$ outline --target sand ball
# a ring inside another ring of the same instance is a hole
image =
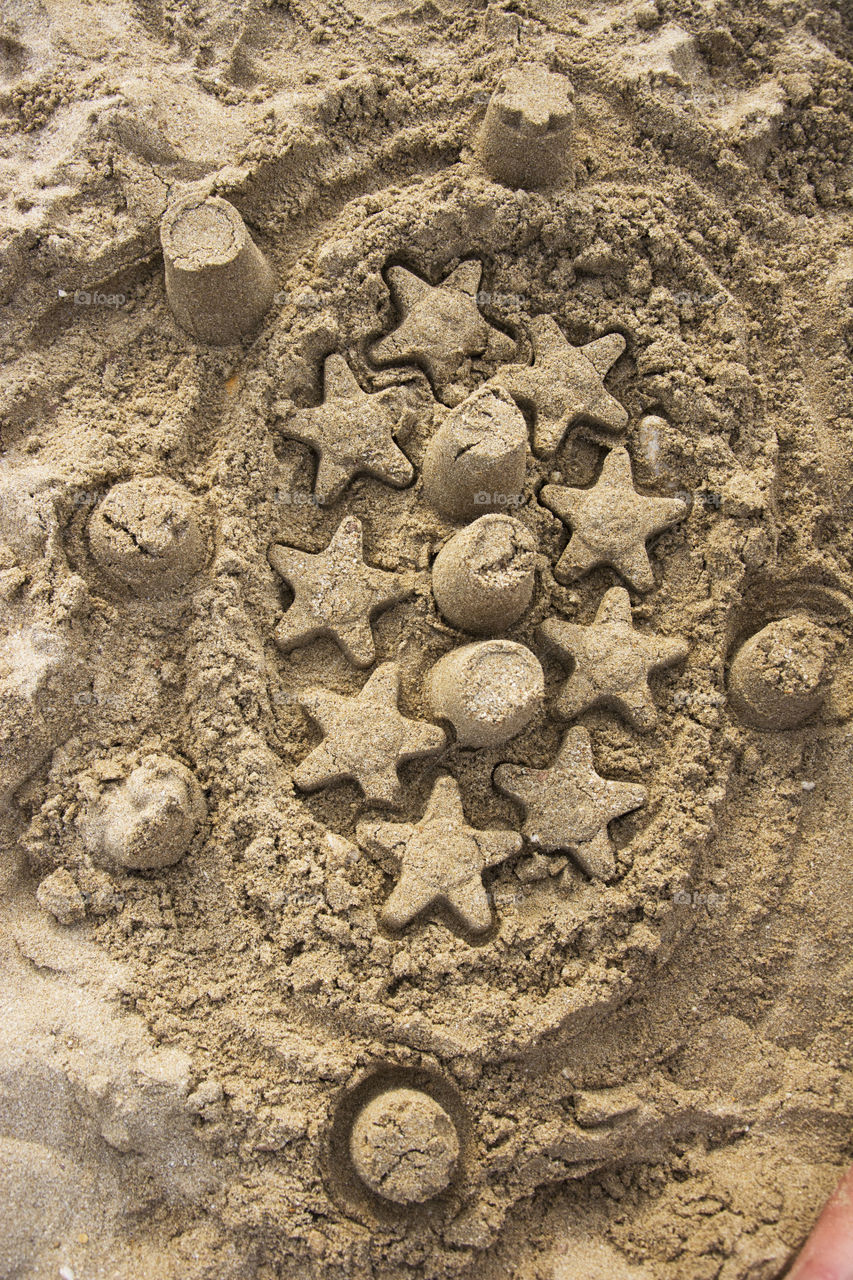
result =
[[[819,710],[826,693],[830,676],[829,665],[834,646],[826,631],[805,615],[793,615],[767,624],[745,642],[733,657],[729,675],[729,699],[731,707],[749,723],[764,730],[781,730],[797,727]]]
[[[152,755],[145,758],[121,785],[98,802],[86,825],[85,836],[90,849],[113,863],[132,870],[160,869],[178,862],[186,853],[199,826],[206,816],[206,808],[201,788],[192,773],[180,762],[168,756]]]
[[[95,560],[106,573],[141,594],[154,590],[167,590],[179,587],[203,567],[207,554],[205,522],[198,501],[180,485],[161,477],[128,480],[113,487],[95,510],[89,522],[89,545]]]
[[[460,1153],[459,1137],[452,1119],[440,1104],[427,1093],[411,1088],[394,1088],[371,1100],[356,1117],[350,1136],[350,1154],[358,1176],[376,1194],[401,1205],[423,1203],[446,1189],[453,1175]]]

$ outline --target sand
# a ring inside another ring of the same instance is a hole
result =
[[[794,1256],[850,1157],[853,834],[852,250],[851,27],[829,1],[603,4],[347,0],[192,5],[183,0],[7,3],[0,18],[0,344],[0,787],[2,859],[0,1094],[0,1276],[14,1280],[403,1280],[777,1280]],[[441,611],[431,572],[440,549],[487,512],[520,522],[533,549],[533,598],[488,634],[469,632],[471,599]],[[494,707],[511,727],[490,745],[463,745],[430,701],[430,674],[448,653],[497,640],[529,652],[545,683],[522,717],[504,685]],[[493,455],[480,427],[500,423]],[[529,431],[520,471],[518,413]]]

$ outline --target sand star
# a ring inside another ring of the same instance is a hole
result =
[[[358,827],[357,838],[362,847],[380,857],[388,856],[400,867],[400,877],[382,912],[383,924],[399,930],[436,902],[451,909],[468,931],[481,932],[491,926],[492,912],[482,877],[487,868],[497,865],[522,848],[522,838],[518,833],[502,830],[479,830],[467,825],[458,785],[452,777],[443,776],[435,783],[424,816],[416,823],[363,822]]]
[[[294,599],[275,632],[276,644],[285,652],[321,636],[334,638],[350,661],[360,667],[369,666],[375,659],[375,647],[370,622],[376,613],[404,599],[411,591],[400,575],[367,565],[363,557],[362,524],[356,517],[344,518],[325,551],[313,554],[275,543],[269,548],[268,558],[273,569],[285,579],[294,591]]]
[[[321,689],[308,690],[298,698],[301,705],[324,732],[324,739],[299,765],[292,778],[299,789],[308,791],[345,780],[355,780],[371,803],[398,804],[402,794],[396,768],[406,761],[437,753],[445,745],[446,735],[439,726],[402,717],[398,709],[399,665],[389,662],[377,667],[357,696],[349,697]]]
[[[322,404],[302,410],[280,401],[275,410],[283,420],[282,434],[316,449],[319,459],[314,491],[319,503],[324,505],[336,499],[355,475],[366,474],[397,487],[407,486],[414,478],[413,466],[394,441],[392,434],[406,411],[400,388],[390,387],[373,395],[363,391],[342,355],[332,354],[325,359],[323,373],[324,395]]]
[[[595,771],[589,734],[582,727],[574,727],[567,732],[554,765],[546,771],[504,763],[495,770],[494,781],[499,788],[520,804],[525,811],[524,835],[544,852],[567,852],[573,856],[587,875],[594,879],[607,879],[615,873],[615,858],[607,827],[610,822],[643,805],[647,798],[646,789],[640,786],[602,778]]]
[[[649,591],[655,584],[645,544],[647,539],[669,527],[684,517],[689,507],[683,500],[644,496],[634,489],[630,458],[626,448],[620,447],[611,450],[605,458],[600,475],[594,486],[584,489],[553,485],[544,485],[540,495],[541,501],[565,523],[572,527],[572,536],[555,569],[555,575],[565,581],[573,581],[598,565],[610,565],[638,591]]]
[[[557,707],[560,716],[570,720],[596,705],[610,706],[622,713],[634,729],[646,732],[658,722],[648,683],[649,674],[685,658],[689,647],[681,640],[633,630],[629,591],[617,586],[605,592],[592,625],[583,626],[555,618],[547,619],[538,630],[539,637],[564,660],[574,662],[574,668],[562,691]]]
[[[370,356],[380,364],[413,363],[423,367],[438,395],[452,382],[465,358],[484,356],[495,361],[510,359],[516,350],[514,341],[488,322],[478,310],[477,299],[483,266],[478,260],[469,260],[462,263],[437,286],[432,286],[420,277],[400,266],[390,267],[387,277],[393,298],[402,316],[398,329],[376,342]]]
[[[497,372],[487,385],[500,385],[523,406],[531,406],[534,411],[533,446],[535,453],[547,456],[555,453],[573,423],[584,420],[613,432],[623,432],[629,419],[626,410],[605,388],[603,378],[625,349],[625,339],[620,333],[610,333],[579,347],[571,346],[551,316],[537,316],[530,323],[535,359],[531,366],[513,365]]]

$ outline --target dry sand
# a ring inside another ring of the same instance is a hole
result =
[[[853,539],[851,25],[830,0],[663,0],[625,5],[534,0],[225,0],[7,0],[0,12],[0,442],[0,798],[2,822],[0,1105],[0,1275],[6,1280],[402,1280],[776,1280],[851,1156],[851,928],[853,924]],[[463,747],[429,705],[430,670],[451,650],[492,639],[455,629],[435,604],[429,570],[441,546],[487,510],[519,520],[536,549],[533,600],[495,632],[542,664],[545,688],[518,734]],[[508,424],[518,405],[530,432],[522,483],[511,430],[490,462],[464,406],[487,384]],[[496,482],[483,500],[479,475],[429,441],[479,448]],[[168,207],[168,289],[159,230]]]

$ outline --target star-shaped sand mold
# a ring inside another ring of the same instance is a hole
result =
[[[531,321],[530,328],[534,352],[533,364],[529,366],[513,365],[498,372],[488,383],[502,386],[520,405],[534,409],[533,448],[538,455],[549,456],[554,453],[573,424],[583,420],[613,433],[622,433],[629,422],[626,410],[605,388],[603,379],[625,348],[625,339],[620,333],[610,333],[579,347],[571,345],[550,316],[538,316]]]
[[[567,732],[554,765],[546,771],[504,763],[495,770],[494,781],[499,788],[522,806],[525,813],[523,834],[543,852],[563,852],[571,854],[590,878],[606,880],[615,874],[615,856],[607,828],[610,822],[642,806],[647,798],[646,789],[640,786],[602,778],[595,770],[589,734],[582,727],[574,727]]]
[[[321,689],[308,690],[299,697],[300,704],[323,731],[324,739],[299,765],[293,776],[296,787],[308,791],[348,780],[356,782],[370,803],[397,805],[403,796],[396,768],[407,761],[437,753],[446,744],[446,735],[439,726],[406,718],[398,710],[399,668],[397,664],[389,662],[378,666],[357,696],[347,696]]]
[[[480,357],[494,361],[509,360],[515,352],[515,342],[487,321],[478,308],[477,298],[482,274],[482,264],[476,260],[469,260],[462,263],[437,286],[432,286],[422,278],[400,266],[390,267],[386,274],[393,299],[401,315],[400,324],[395,330],[375,343],[370,353],[373,360],[380,365],[414,364],[424,369],[437,395],[441,395],[449,384],[455,380],[462,364],[467,358]]]
[[[443,905],[453,912],[465,929],[471,932],[483,932],[492,922],[491,906],[483,882],[483,872],[521,850],[523,840],[518,833],[502,830],[480,830],[467,825],[458,786],[453,778],[444,775],[435,783],[424,816],[416,823],[363,822],[358,826],[357,837],[361,846],[378,858],[389,858],[399,869],[399,879],[382,912],[381,921],[390,928],[400,930],[433,905]]]
[[[270,546],[268,557],[271,566],[294,590],[294,600],[276,629],[275,640],[280,649],[286,652],[320,637],[330,637],[338,643],[349,661],[362,668],[371,665],[376,655],[370,621],[375,614],[406,598],[412,591],[403,576],[367,565],[363,558],[362,522],[351,515],[342,521],[327,548],[319,553],[313,554],[279,544]]]
[[[574,662],[574,667],[562,690],[556,709],[560,717],[569,720],[596,706],[611,707],[623,715],[631,727],[645,732],[657,724],[657,713],[652,699],[648,681],[651,673],[674,664],[686,657],[689,648],[683,640],[634,631],[629,592],[618,585],[605,592],[592,625],[585,626],[554,618],[546,620],[538,630],[539,637],[567,663]]]
[[[630,457],[625,447],[611,449],[605,458],[600,475],[594,486],[584,489],[553,485],[543,486],[539,499],[573,530],[570,541],[555,567],[555,576],[566,582],[574,581],[599,564],[611,566],[637,591],[645,592],[653,588],[655,584],[645,542],[683,518],[689,508],[683,500],[651,497],[639,493],[634,489]]]
[[[412,464],[394,441],[393,432],[399,426],[406,409],[401,389],[392,387],[370,395],[362,389],[343,357],[336,353],[325,358],[323,373],[324,401],[318,406],[301,410],[281,401],[276,407],[277,414],[283,419],[282,434],[308,446],[317,452],[319,459],[314,489],[318,503],[325,505],[337,499],[350,481],[357,475],[366,474],[398,488],[410,484],[415,476]]]

